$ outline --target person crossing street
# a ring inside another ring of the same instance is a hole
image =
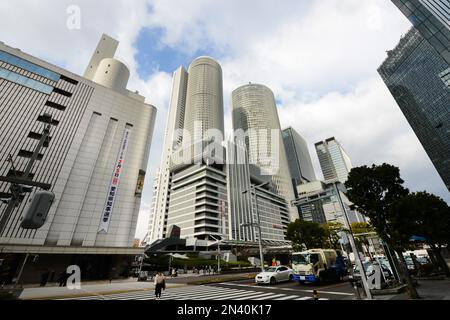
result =
[[[162,292],[162,290],[165,290],[165,276],[160,272],[158,272],[155,277],[154,281],[155,287],[155,292],[156,300],[160,300]]]

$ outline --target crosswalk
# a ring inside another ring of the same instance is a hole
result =
[[[208,286],[190,286],[186,287],[170,288],[162,292],[161,300],[245,300],[311,300],[313,296],[302,296],[291,293],[280,293],[238,289],[234,288],[228,288]],[[84,297],[60,299],[61,300],[155,300],[154,292],[152,291],[144,291],[104,295],[100,295]],[[328,299],[320,299],[324,301]]]

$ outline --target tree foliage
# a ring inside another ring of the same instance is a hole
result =
[[[403,186],[404,181],[400,178],[400,169],[387,163],[380,166],[374,165],[371,167],[364,166],[352,169],[345,184],[348,191],[347,197],[359,211],[370,219],[372,225],[380,237],[394,249],[397,253],[401,262],[400,268],[403,280],[407,283],[407,290],[411,298],[418,298],[418,294],[412,282],[403,257],[403,251],[408,248],[408,243],[406,234],[397,229],[395,222],[396,216],[393,209],[394,204],[401,199],[409,194],[409,190]]]
[[[288,225],[287,234],[286,238],[293,242],[293,248],[298,251],[302,251],[304,249],[322,248],[326,240],[326,235],[324,229],[318,223],[307,221],[301,220],[297,220]]]
[[[345,228],[342,223],[338,222],[329,222],[321,226],[324,231],[326,240],[325,243],[325,247],[328,248],[335,249],[339,249],[339,243],[340,237],[339,233],[345,231]]]
[[[407,242],[413,236],[420,236],[425,238],[427,243],[435,253],[440,263],[440,267],[448,274],[450,274],[447,265],[441,255],[441,250],[443,246],[450,245],[450,208],[444,200],[434,195],[424,192],[413,193],[396,201],[393,206],[391,216],[391,220],[392,228],[399,234],[394,238]]]
[[[353,234],[356,241],[358,243],[362,246],[366,246],[366,251],[370,253],[369,246],[370,246],[369,239],[372,236],[369,234],[375,232],[374,228],[368,223],[366,222],[355,222],[350,225],[350,226],[352,233]]]
[[[401,241],[392,241],[391,237],[395,236],[396,233],[392,230],[391,219],[392,207],[394,202],[408,195],[409,191],[403,185],[404,181],[400,178],[400,171],[397,167],[387,164],[379,166],[374,165],[371,167],[364,166],[352,169],[345,185],[348,190],[347,195],[348,199],[356,206],[359,211],[370,219],[371,223],[375,230],[382,239],[393,246],[400,243],[400,247],[393,247],[397,250],[403,250]]]

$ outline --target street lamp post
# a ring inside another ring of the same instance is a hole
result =
[[[217,241],[218,249],[218,268],[217,270],[219,274],[221,273],[221,269],[220,262],[221,257],[220,246],[220,242],[223,240],[220,240],[211,235],[208,235],[212,238]]]
[[[269,182],[267,182],[256,186],[252,185],[251,184],[250,190],[246,190],[241,193],[245,194],[249,192],[250,192],[250,196],[251,198],[254,191],[255,199],[255,206],[256,206],[255,210],[257,219],[257,223],[252,222],[250,223],[245,224],[241,224],[241,227],[254,227],[256,226],[258,230],[258,238],[259,250],[260,254],[261,268],[262,272],[264,272],[264,257],[262,245],[262,237],[260,215],[259,215],[256,188],[265,186],[269,184]]]
[[[348,216],[347,211],[344,204],[339,191],[338,186],[339,182],[335,181],[333,184],[335,192],[339,201],[339,203],[344,214],[347,229],[349,230],[349,241],[352,248],[353,254],[354,252],[355,261],[357,264],[361,274],[361,277],[367,298],[372,300],[372,295],[370,289],[368,285],[366,274],[355,243]]]

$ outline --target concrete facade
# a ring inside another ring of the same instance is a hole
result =
[[[63,249],[69,247],[132,247],[140,206],[143,179],[147,165],[157,108],[143,102],[144,98],[125,89],[129,73],[124,64],[118,64],[118,69],[107,76],[113,85],[106,87],[107,83],[99,84],[33,57],[19,50],[0,44],[0,100],[1,120],[0,158],[2,162],[0,176],[8,177],[21,174],[28,161],[30,152],[34,149],[43,129],[42,114],[47,113],[52,115],[53,120],[50,132],[51,138],[48,147],[42,149],[42,154],[32,168],[33,181],[49,184],[56,197],[44,226],[37,230],[28,230],[20,228],[20,220],[28,202],[37,188],[30,194],[26,194],[18,207],[14,209],[0,238],[0,244],[8,245],[50,246]],[[87,71],[87,77],[94,79],[96,74],[106,62],[115,63],[112,57],[118,44],[104,35]],[[1,198],[8,197],[10,183],[0,182]],[[8,155],[12,154],[15,164],[15,170],[5,161]],[[0,211],[3,215],[6,206],[2,202]]]

